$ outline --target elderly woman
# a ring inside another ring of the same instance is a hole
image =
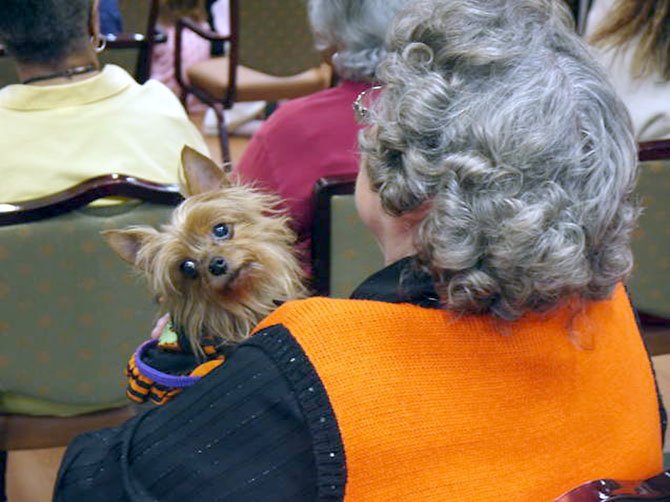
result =
[[[97,0],[3,0],[0,4],[0,42],[14,60],[21,84],[7,86],[0,90],[0,175],[3,181],[0,201],[9,202],[35,198],[66,189],[86,179],[114,172],[137,176],[158,182],[173,183],[178,180],[179,155],[184,143],[206,153],[207,147],[176,98],[165,86],[153,81],[141,86],[120,67],[109,65],[101,68],[96,54],[106,45],[98,30]]]
[[[554,0],[418,0],[400,15],[392,31],[390,52],[380,68],[379,79],[385,86],[371,110],[364,95],[357,106],[369,125],[362,138],[363,162],[356,193],[359,213],[379,242],[389,266],[366,280],[347,301],[316,298],[284,304],[258,326],[256,334],[237,348],[223,365],[162,409],[151,411],[119,428],[79,438],[65,457],[57,490],[59,500],[148,496],[160,500],[201,499],[292,500],[549,500],[591,478],[639,479],[661,471],[661,409],[650,364],[623,285],[632,263],[628,240],[638,212],[631,199],[636,170],[635,149],[627,113],[573,31],[567,10]]]
[[[269,191],[277,193],[284,198],[303,251],[305,264],[309,262],[309,247],[314,209],[312,198],[314,185],[321,177],[354,174],[358,171],[359,157],[356,147],[356,138],[360,128],[351,113],[351,104],[359,93],[371,86],[378,63],[385,53],[384,42],[389,25],[395,14],[409,0],[308,0],[309,17],[317,47],[332,63],[335,73],[341,80],[336,87],[285,103],[274,113],[254,136],[239,162],[233,167],[242,180],[252,182]]]

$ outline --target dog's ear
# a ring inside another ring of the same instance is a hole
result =
[[[230,185],[230,181],[224,170],[213,161],[192,148],[188,146],[184,146],[181,153],[182,171],[185,184],[186,196],[196,195],[202,193],[222,188]]]
[[[156,230],[149,227],[135,227],[123,230],[107,230],[102,232],[103,236],[112,249],[124,260],[132,265],[136,265],[137,261],[137,256],[143,244],[149,239],[157,234]]]

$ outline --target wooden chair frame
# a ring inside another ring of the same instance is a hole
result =
[[[320,178],[315,185],[314,191],[315,211],[312,227],[312,288],[318,296],[330,296],[331,240],[331,230],[332,197],[338,195],[349,195],[354,193],[356,178],[355,174]]]
[[[225,36],[203,27],[189,18],[182,18],[176,23],[175,38],[175,52],[174,57],[175,77],[181,89],[180,98],[184,107],[187,107],[187,98],[191,94],[213,109],[217,119],[218,135],[222,153],[223,161],[227,163],[231,161],[229,145],[229,137],[226,126],[224,110],[232,108],[237,99],[239,79],[238,70],[240,66],[240,10],[241,0],[229,0],[230,24],[230,34]],[[183,78],[184,70],[182,60],[183,34],[184,30],[189,30],[204,39],[212,43],[227,44],[227,59],[228,81],[223,97],[216,97],[203,88],[192,85]]]
[[[666,471],[658,475],[645,480],[633,481],[621,481],[609,479],[604,479],[588,482],[555,499],[555,502],[642,502],[647,501],[666,502],[670,501],[670,471]]]
[[[160,43],[165,43],[167,38],[164,34],[156,32],[156,27],[159,11],[159,4],[158,0],[144,0],[151,2],[146,27],[144,34],[140,33],[128,33],[124,32],[117,35],[105,35],[108,49],[139,49],[139,55],[135,75],[136,80],[141,84],[145,82],[150,78],[152,61],[153,49],[154,45]]]
[[[0,226],[31,222],[53,217],[78,209],[89,204],[94,200],[106,197],[118,197],[135,198],[156,204],[177,205],[183,198],[179,191],[179,187],[175,185],[165,185],[122,174],[110,174],[87,180],[67,190],[44,197],[21,202],[0,204]]]
[[[217,118],[218,134],[224,163],[230,162],[229,138],[225,122],[224,110],[232,108],[234,103],[237,83],[237,69],[239,62],[239,5],[238,0],[230,0],[230,35],[224,36],[214,31],[206,29],[189,18],[182,18],[177,21],[175,33],[175,52],[174,57],[175,77],[181,89],[180,99],[184,107],[186,107],[189,93],[193,95],[213,109]],[[229,42],[228,61],[228,85],[223,100],[218,99],[202,89],[191,85],[184,80],[182,62],[183,32],[186,28],[210,42]]]

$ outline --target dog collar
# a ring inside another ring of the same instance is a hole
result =
[[[145,342],[136,349],[135,356],[135,363],[138,369],[141,373],[155,382],[166,387],[183,389],[192,385],[201,379],[201,376],[185,375],[187,376],[172,375],[158,370],[147,364],[142,360],[147,351],[159,344],[158,340],[153,339]]]

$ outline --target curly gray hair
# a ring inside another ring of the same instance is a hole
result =
[[[430,209],[418,229],[415,244],[421,264],[431,273],[445,307],[464,313],[490,313],[510,321],[530,311],[546,311],[568,297],[603,300],[631,271],[630,237],[639,211],[631,197],[636,177],[636,149],[627,112],[577,36],[567,10],[557,0],[417,0],[391,28],[389,54],[378,70],[379,80],[386,85],[368,117],[372,126],[362,133],[360,141],[371,185],[379,194],[384,210],[398,216],[430,200]]]
[[[371,80],[374,76],[377,66],[385,54],[384,45],[387,31],[396,12],[408,4],[411,0],[309,0],[308,7],[310,21],[315,38],[316,48],[321,51],[331,48],[337,51],[333,58],[333,64],[338,75],[344,78],[359,81]]]

